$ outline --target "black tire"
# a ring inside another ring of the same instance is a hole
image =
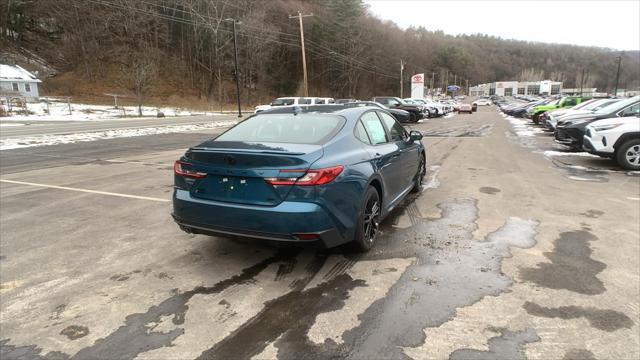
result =
[[[617,148],[615,158],[618,164],[625,169],[630,170],[640,170],[640,139],[636,138],[637,139],[631,139],[625,142]]]
[[[540,123],[539,122],[539,114],[534,114],[532,117],[532,121],[536,124]]]
[[[416,123],[418,120],[418,115],[412,112],[410,112],[410,115],[409,122],[414,123]]]
[[[414,187],[412,188],[412,192],[416,193],[422,191],[422,188],[423,180],[426,174],[426,164],[425,157],[422,153],[420,156],[420,161],[418,169],[418,172],[415,177],[414,182]]]
[[[356,251],[365,252],[371,249],[375,243],[376,236],[378,231],[378,224],[380,220],[381,203],[380,196],[377,191],[373,186],[369,186],[364,195],[358,220],[353,244]]]

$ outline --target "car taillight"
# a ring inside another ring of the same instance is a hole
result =
[[[272,185],[290,185],[307,186],[322,185],[332,182],[343,170],[343,166],[338,166],[329,168],[309,170],[281,170],[279,176],[274,178],[264,178],[265,182]],[[294,176],[291,174],[298,173],[303,175]]]
[[[192,166],[192,164],[187,163],[179,161],[174,162],[174,171],[175,175],[192,178],[197,179],[203,178],[207,176],[207,174],[205,173],[193,171],[186,168]]]

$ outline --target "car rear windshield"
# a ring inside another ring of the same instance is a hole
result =
[[[341,129],[345,122],[344,118],[336,115],[324,114],[261,114],[252,117],[240,123],[226,132],[217,137],[215,141],[266,142],[306,144],[323,144],[334,136]]]

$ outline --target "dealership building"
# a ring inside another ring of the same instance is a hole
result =
[[[487,96],[494,95],[503,96],[526,95],[556,95],[562,93],[562,82],[557,82],[549,80],[542,81],[529,82],[507,81],[503,81],[481,84],[469,88],[469,96]]]

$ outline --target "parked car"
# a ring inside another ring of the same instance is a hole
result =
[[[401,99],[396,97],[374,97],[373,100],[374,101],[386,106],[386,107],[404,110],[410,112],[411,122],[416,122],[423,118],[428,117],[428,109],[423,106],[415,104],[410,104],[405,102]]]
[[[347,107],[361,107],[370,106],[375,107],[386,110],[392,115],[401,123],[407,123],[411,122],[411,117],[409,112],[404,110],[398,109],[391,109],[379,103],[371,101],[360,101],[356,102],[352,102],[343,104],[340,105]]]
[[[312,104],[334,104],[335,102],[336,101],[332,98],[322,97],[320,98],[314,98]]]
[[[423,118],[428,118],[433,117],[436,111],[434,107],[427,105],[426,101],[422,100],[424,99],[419,99],[407,98],[406,99],[402,99],[405,103],[419,106],[422,109],[423,113]]]
[[[640,96],[626,99],[616,102],[589,114],[579,114],[566,117],[558,121],[554,135],[557,142],[578,150],[582,149],[582,143],[586,130],[586,126],[595,121],[604,119],[631,116],[640,116]]]
[[[527,111],[527,116],[532,119],[535,124],[538,124],[540,121],[540,116],[546,112],[549,111],[560,108],[566,108],[576,106],[582,102],[591,99],[587,98],[578,96],[566,96],[554,101],[547,104],[541,105],[536,106]]]
[[[464,113],[465,112],[471,114],[474,112],[473,108],[471,104],[463,103],[462,102],[459,106],[458,112],[460,113]]]
[[[520,103],[515,105],[511,108],[507,109],[502,108],[502,111],[512,116],[517,117],[524,117],[527,115],[527,111],[531,108],[538,105],[543,105],[556,100],[553,99],[544,99],[531,102],[527,101],[525,104]]]
[[[432,99],[427,98],[422,100],[429,107],[431,111],[432,117],[436,117],[446,115],[444,114],[448,113],[447,109],[448,110],[446,105]]]
[[[364,252],[374,246],[379,223],[399,204],[410,191],[420,191],[426,170],[426,153],[421,141],[422,133],[415,131],[407,132],[386,110],[367,107],[345,108],[341,106],[319,106],[278,108],[253,115],[215,138],[187,150],[174,166],[173,217],[183,231],[192,233],[227,236],[238,236],[292,243],[312,243],[328,247],[351,243]]]
[[[595,121],[589,124],[586,128],[586,132],[583,138],[583,146],[584,150],[597,155],[605,157],[611,157],[622,167],[629,170],[640,170],[640,117],[636,116],[626,116],[628,117],[613,118]]]
[[[268,110],[274,107],[302,105],[327,104],[334,103],[333,98],[326,98],[304,97],[283,97],[273,100],[269,105],[259,105],[255,107],[255,113],[258,113],[262,111]]]
[[[481,98],[476,100],[475,99],[474,103],[479,106],[485,106],[492,105],[492,103],[489,99]]]
[[[551,112],[548,112],[545,118],[544,124],[549,130],[554,131],[558,121],[569,116],[581,114],[589,114],[611,104],[621,100],[616,98],[606,98],[604,99],[593,99],[580,104],[572,108],[566,109],[558,109]]]

